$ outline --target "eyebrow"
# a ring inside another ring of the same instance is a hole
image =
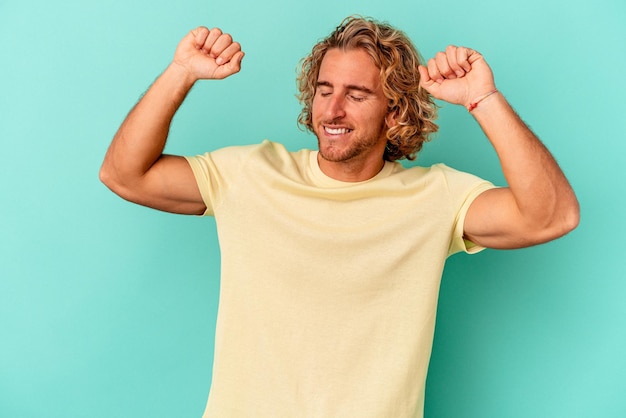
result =
[[[362,85],[347,85],[346,88],[348,90],[354,90],[362,92],[368,94],[374,94],[374,91],[367,87]],[[316,88],[323,87],[325,87],[334,88],[333,84],[327,81],[318,81],[316,84]]]

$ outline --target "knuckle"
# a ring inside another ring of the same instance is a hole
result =
[[[427,67],[428,69],[431,73],[437,71],[438,69],[436,59],[431,59],[428,61],[428,65]]]

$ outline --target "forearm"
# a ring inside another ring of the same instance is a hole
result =
[[[101,171],[101,176],[106,183],[116,182],[121,183],[131,182],[143,176],[154,164],[160,157],[165,146],[172,120],[194,83],[184,70],[173,63],[164,71],[128,115],[117,132],[106,154]]]
[[[479,123],[497,153],[509,187],[485,191],[473,201],[467,212],[464,223],[464,235],[476,244],[493,248],[517,248],[542,243],[562,236],[577,226],[579,219],[579,206],[573,191],[563,173],[549,151],[523,122],[500,93],[490,93],[496,89],[493,73],[480,53],[468,48],[448,46],[444,52],[439,53],[428,61],[427,66],[420,66],[420,85],[436,98],[468,108]]]
[[[519,117],[501,94],[493,94],[483,101],[471,111],[495,149],[500,160],[503,172],[521,217],[531,224],[541,228],[545,228],[562,224],[569,225],[577,222],[578,210],[577,200],[569,183],[553,157],[547,149]]]
[[[106,154],[100,172],[100,180],[114,192],[126,200],[168,212],[192,214],[202,214],[206,208],[191,167],[183,157],[163,154],[171,123],[174,116],[197,80],[226,78],[240,70],[244,54],[237,42],[217,28],[211,30],[201,26],[189,32],[178,44],[172,63],[155,82],[128,115],[116,134]]]

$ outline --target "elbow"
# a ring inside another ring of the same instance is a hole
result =
[[[114,193],[119,196],[124,198],[125,190],[124,183],[120,179],[115,170],[105,161],[101,167],[99,173],[99,180],[109,189]]]
[[[516,243],[512,248],[522,248],[546,243],[555,240],[564,236],[576,229],[580,222],[580,209],[577,200],[573,199],[571,203],[562,206],[557,210],[553,210],[548,214],[538,215],[531,218],[526,218],[526,222],[522,222],[522,229],[518,231]]]
[[[99,171],[99,180],[114,194],[127,201],[135,203],[142,204],[141,193],[140,195],[141,185],[140,179],[120,173],[120,171],[114,166],[105,161]]]
[[[567,234],[577,228],[580,223],[580,206],[576,198],[574,198],[572,203],[570,204],[562,217],[562,225],[563,235]]]
[[[564,198],[560,207],[557,218],[559,226],[562,232],[561,236],[570,232],[577,228],[580,222],[580,205],[573,191],[571,191],[567,198]]]
[[[99,179],[102,183],[108,187],[108,183],[110,182],[110,176],[104,164],[100,167],[99,174]]]
[[[580,222],[580,208],[577,200],[575,198],[568,204],[563,206],[558,212],[554,213],[549,222],[542,225],[541,232],[538,232],[538,236],[541,236],[540,243],[554,240],[563,237],[577,228]]]
[[[109,189],[114,190],[115,188],[114,176],[112,175],[111,170],[105,162],[100,168],[99,173],[99,179],[103,184],[109,188]]]

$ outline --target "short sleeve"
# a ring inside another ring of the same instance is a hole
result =
[[[480,184],[470,192],[467,196],[457,215],[451,243],[449,251],[449,255],[463,251],[469,254],[475,254],[485,249],[485,247],[480,246],[465,238],[464,235],[464,222],[468,210],[475,198],[485,191],[496,187],[490,183],[486,182]]]
[[[464,238],[464,224],[467,213],[472,203],[479,195],[488,190],[496,187],[490,182],[471,174],[455,170],[442,164],[438,164],[437,168],[441,169],[446,177],[446,181],[453,209],[456,211],[450,244],[448,252],[448,256],[462,251],[471,254],[477,253],[486,249]]]
[[[202,155],[192,156],[184,156],[191,168],[203,200],[207,209],[203,214],[203,216],[210,216],[214,215],[213,208],[213,204],[215,200],[215,195],[213,187],[210,186],[214,177],[211,173],[215,173],[215,166],[213,165],[209,152]]]
[[[228,147],[200,155],[192,156],[185,156],[192,170],[203,200],[207,208],[203,216],[214,216],[216,208],[220,205],[243,165],[243,160],[252,148],[252,146],[236,146],[232,147]]]

